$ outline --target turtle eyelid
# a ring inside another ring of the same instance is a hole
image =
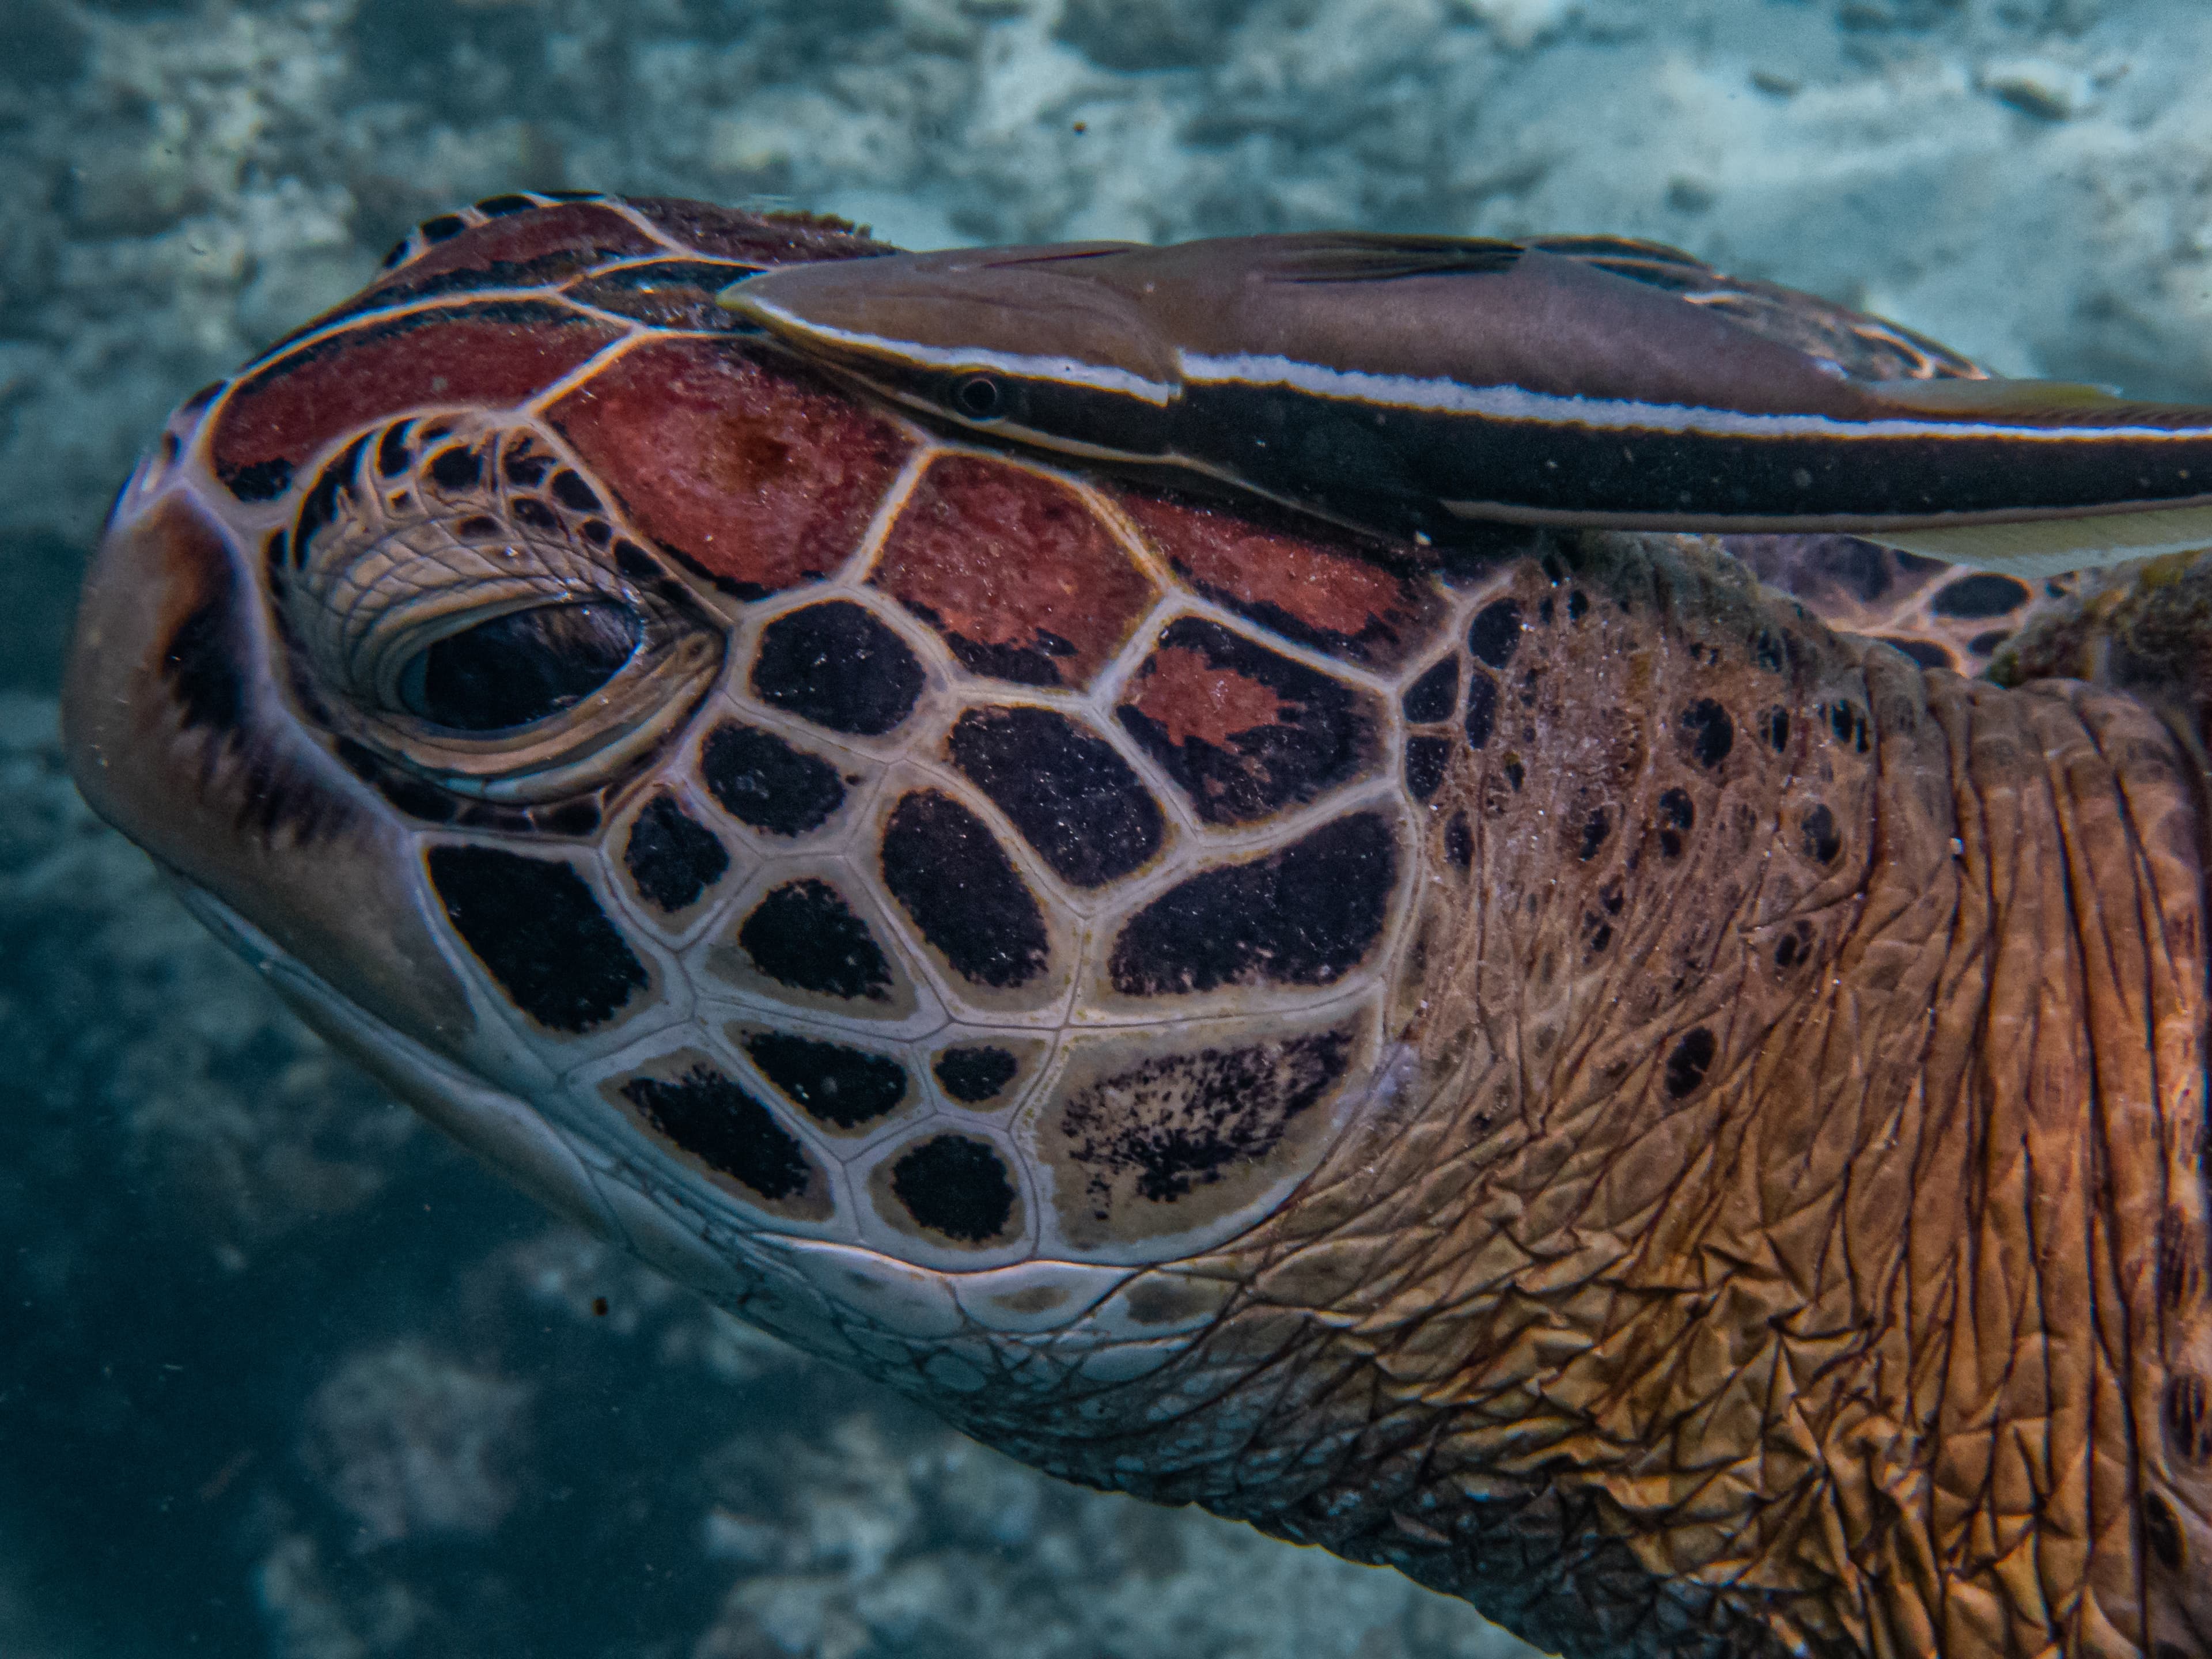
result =
[[[643,625],[635,611],[617,603],[588,602],[542,605],[505,612],[430,641],[401,670],[398,698],[408,713],[449,730],[474,732],[515,730],[563,712],[608,683],[635,655],[643,638]]]

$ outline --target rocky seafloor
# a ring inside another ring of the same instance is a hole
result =
[[[108,495],[172,403],[362,280],[408,223],[458,202],[526,185],[762,199],[845,213],[910,245],[1352,226],[1477,234],[1591,228],[1662,237],[1728,266],[1881,309],[2010,372],[2115,381],[2147,396],[2212,396],[2212,10],[2196,0],[307,0],[256,5],[0,0],[0,1652],[18,1659],[196,1654],[766,1659],[766,1656],[1487,1656],[1523,1651],[1455,1603],[1222,1522],[1061,1487],[964,1442],[911,1406],[756,1335],[533,1210],[325,1053],[185,917],[142,858],[89,818],[60,769],[52,699],[74,582]]]

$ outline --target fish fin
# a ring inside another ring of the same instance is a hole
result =
[[[2090,516],[1852,532],[1881,544],[1976,568],[2030,578],[2118,564],[2142,558],[2212,547],[2212,504]]]
[[[1417,276],[1499,274],[1512,269],[1525,251],[1522,244],[1506,240],[1378,234],[1343,233],[1285,237],[1267,261],[1266,275],[1270,280],[1301,283],[1341,283],[1389,281]]]
[[[1598,234],[1530,237],[1525,246],[1674,295],[1774,342],[1829,363],[1850,379],[1886,382],[1944,377],[1983,378],[1979,366],[1951,349],[1899,325],[1803,292],[1754,279],[1729,276],[1668,245],[1637,239]]]
[[[1619,276],[1672,293],[1698,292],[1729,287],[1731,281],[1711,266],[1668,245],[1632,238],[1600,235],[1555,235],[1530,238],[1526,245],[1534,250],[1570,258]]]
[[[1924,413],[2016,419],[2047,416],[2074,417],[2093,411],[2104,419],[2134,409],[2166,416],[2149,424],[2172,425],[2176,410],[2130,403],[2106,387],[2056,380],[1991,377],[1881,382],[1866,387],[1871,396]],[[2212,407],[2200,411],[2200,418],[2212,424]]]
[[[1684,301],[1720,314],[1759,335],[1828,363],[1848,379],[1887,386],[1940,379],[1985,379],[1980,366],[1942,343],[1897,324],[1784,288],[1731,279],[1723,286],[1682,295]]]
[[[1002,257],[987,257],[976,260],[976,268],[988,270],[1039,264],[1058,264],[1149,251],[1147,245],[1122,241],[1097,240],[1015,250]]]

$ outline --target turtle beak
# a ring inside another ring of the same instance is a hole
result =
[[[198,503],[189,486],[152,482],[145,469],[120,499],[88,574],[64,682],[63,715],[66,751],[76,784],[92,807],[186,884],[210,895],[347,997],[433,1047],[453,1053],[476,1024],[463,988],[423,922],[419,858],[392,815],[306,733],[270,672],[276,657],[257,563]]]

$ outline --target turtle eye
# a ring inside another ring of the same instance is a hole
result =
[[[994,418],[1001,413],[1004,402],[1002,392],[998,381],[990,376],[979,374],[968,377],[957,383],[953,392],[953,404],[959,413],[972,420],[985,421]]]
[[[402,670],[397,690],[405,711],[437,726],[464,732],[501,731],[527,726],[572,708],[611,681],[636,652],[644,629],[636,613],[620,603],[582,603],[539,606],[506,613],[438,639],[414,656]]]
[[[537,428],[413,416],[355,438],[302,489],[291,527],[268,542],[268,569],[310,715],[349,744],[449,793],[510,803],[548,803],[603,787],[642,764],[678,731],[720,668],[726,633],[641,541],[623,533],[603,492]]]

